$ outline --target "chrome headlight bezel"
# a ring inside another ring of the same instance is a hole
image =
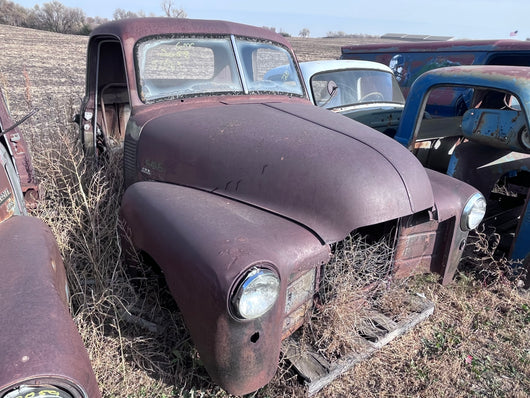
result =
[[[73,398],[75,393],[64,390],[66,389],[49,384],[36,384],[30,383],[28,384],[21,384],[14,388],[13,390],[1,395],[2,398],[30,397],[38,397]],[[83,397],[88,396],[83,393]]]
[[[520,130],[519,135],[519,139],[520,143],[525,151],[530,151],[530,133],[527,127],[524,127]]]
[[[469,198],[465,205],[461,215],[460,226],[463,231],[468,231],[476,228],[482,221],[484,217],[486,210],[486,199],[479,191]]]
[[[280,288],[280,279],[278,273],[271,268],[261,265],[251,267],[235,285],[230,298],[231,311],[238,320],[250,320],[258,318],[267,313],[275,304],[279,296]]]

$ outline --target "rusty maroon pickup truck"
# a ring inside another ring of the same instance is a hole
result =
[[[0,398],[37,397],[83,398],[98,398],[100,394],[84,345],[71,317],[68,307],[68,289],[65,271],[56,241],[50,229],[39,219],[27,215],[24,196],[34,198],[37,187],[32,174],[31,161],[24,138],[16,123],[10,117],[3,95],[0,90],[0,213],[0,271],[2,275],[0,279]]]
[[[120,213],[134,250],[145,253],[160,266],[206,368],[213,380],[233,395],[249,393],[268,383],[277,369],[282,340],[302,325],[317,295],[323,266],[345,238],[356,232],[375,241],[385,236],[394,248],[388,262],[395,277],[430,271],[440,273],[445,284],[453,280],[469,231],[479,224],[485,212],[485,199],[476,189],[451,177],[424,168],[408,150],[394,140],[366,126],[311,104],[294,53],[285,38],[268,30],[228,22],[162,18],[117,21],[100,26],[92,32],[88,46],[86,90],[79,118],[81,134],[87,153],[100,157],[123,143],[125,191]],[[281,76],[273,75],[281,66]]]

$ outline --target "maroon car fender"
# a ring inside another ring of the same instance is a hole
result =
[[[68,310],[65,271],[55,239],[47,226],[37,218],[24,216],[15,216],[0,224],[0,251],[1,255],[0,306],[0,396],[17,389],[22,385],[38,385],[47,386],[53,392],[65,391],[75,398],[96,398],[101,396],[92,369],[87,352]],[[30,392],[28,396],[37,396],[35,392]]]
[[[319,266],[329,259],[329,247],[323,244],[304,227],[273,214],[218,195],[190,188],[158,182],[138,182],[128,188],[123,197],[121,215],[135,248],[147,252],[162,268],[169,287],[178,304],[202,360],[212,379],[230,393],[240,395],[254,391],[267,383],[275,373],[279,357],[287,285],[291,276],[305,270]],[[236,284],[253,265],[262,265],[278,273],[281,285],[279,298],[271,310],[256,320],[239,320],[231,311],[230,296]]]

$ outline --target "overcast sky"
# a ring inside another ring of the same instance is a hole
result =
[[[459,38],[480,39],[499,39],[510,38],[510,32],[519,31],[514,38],[525,40],[530,37],[530,0],[450,0],[446,1],[412,0],[393,1],[389,0],[337,0],[333,1],[319,0],[267,0],[261,1],[243,0],[175,0],[174,4],[179,8],[183,8],[189,18],[206,19],[222,19],[259,26],[275,27],[277,32],[284,31],[296,37],[303,28],[310,29],[310,37],[322,37],[328,33],[341,31],[348,34],[358,34],[381,35],[387,33],[399,33],[452,36]],[[79,7],[89,16],[99,16],[111,19],[115,9],[121,8],[127,11],[162,14],[161,0],[58,0],[67,7]],[[14,0],[14,2],[29,8],[52,0]]]

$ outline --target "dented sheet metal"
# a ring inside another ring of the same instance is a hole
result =
[[[88,153],[104,154],[115,137],[122,137],[109,127],[126,125],[124,143],[124,171],[125,189],[120,213],[131,250],[145,252],[160,266],[204,364],[213,381],[232,394],[247,394],[267,384],[277,369],[281,341],[304,323],[314,300],[318,298],[318,287],[323,265],[329,260],[330,248],[360,230],[374,240],[390,236],[393,250],[400,222],[412,217],[416,225],[425,224],[431,235],[413,238],[413,229],[401,242],[400,259],[419,262],[429,269],[435,257],[441,260],[435,269],[443,273],[446,283],[453,278],[469,228],[460,228],[459,218],[470,195],[479,193],[468,185],[450,178],[432,176],[408,150],[390,138],[348,118],[310,104],[297,61],[287,40],[269,31],[229,22],[144,18],[103,24],[92,32],[88,48],[86,95],[80,113],[80,133]],[[248,286],[265,273],[273,281],[258,292],[264,300],[251,300],[250,308],[273,296],[270,305],[253,317],[242,316],[239,305]],[[422,239],[435,239],[438,245],[427,242],[423,251],[413,247]],[[184,53],[191,68],[173,67]],[[128,114],[126,120],[111,121],[106,118]],[[385,257],[388,273],[393,259]],[[278,67],[283,71],[276,81]],[[403,265],[411,272],[419,270]],[[176,62],[166,62],[172,55]]]
[[[0,396],[21,385],[48,385],[70,393],[73,398],[96,398],[100,395],[86,349],[68,311],[67,298],[68,294],[64,267],[53,234],[43,222],[33,217],[17,216],[9,219],[0,224],[0,253],[2,253],[0,287],[0,347]]]

